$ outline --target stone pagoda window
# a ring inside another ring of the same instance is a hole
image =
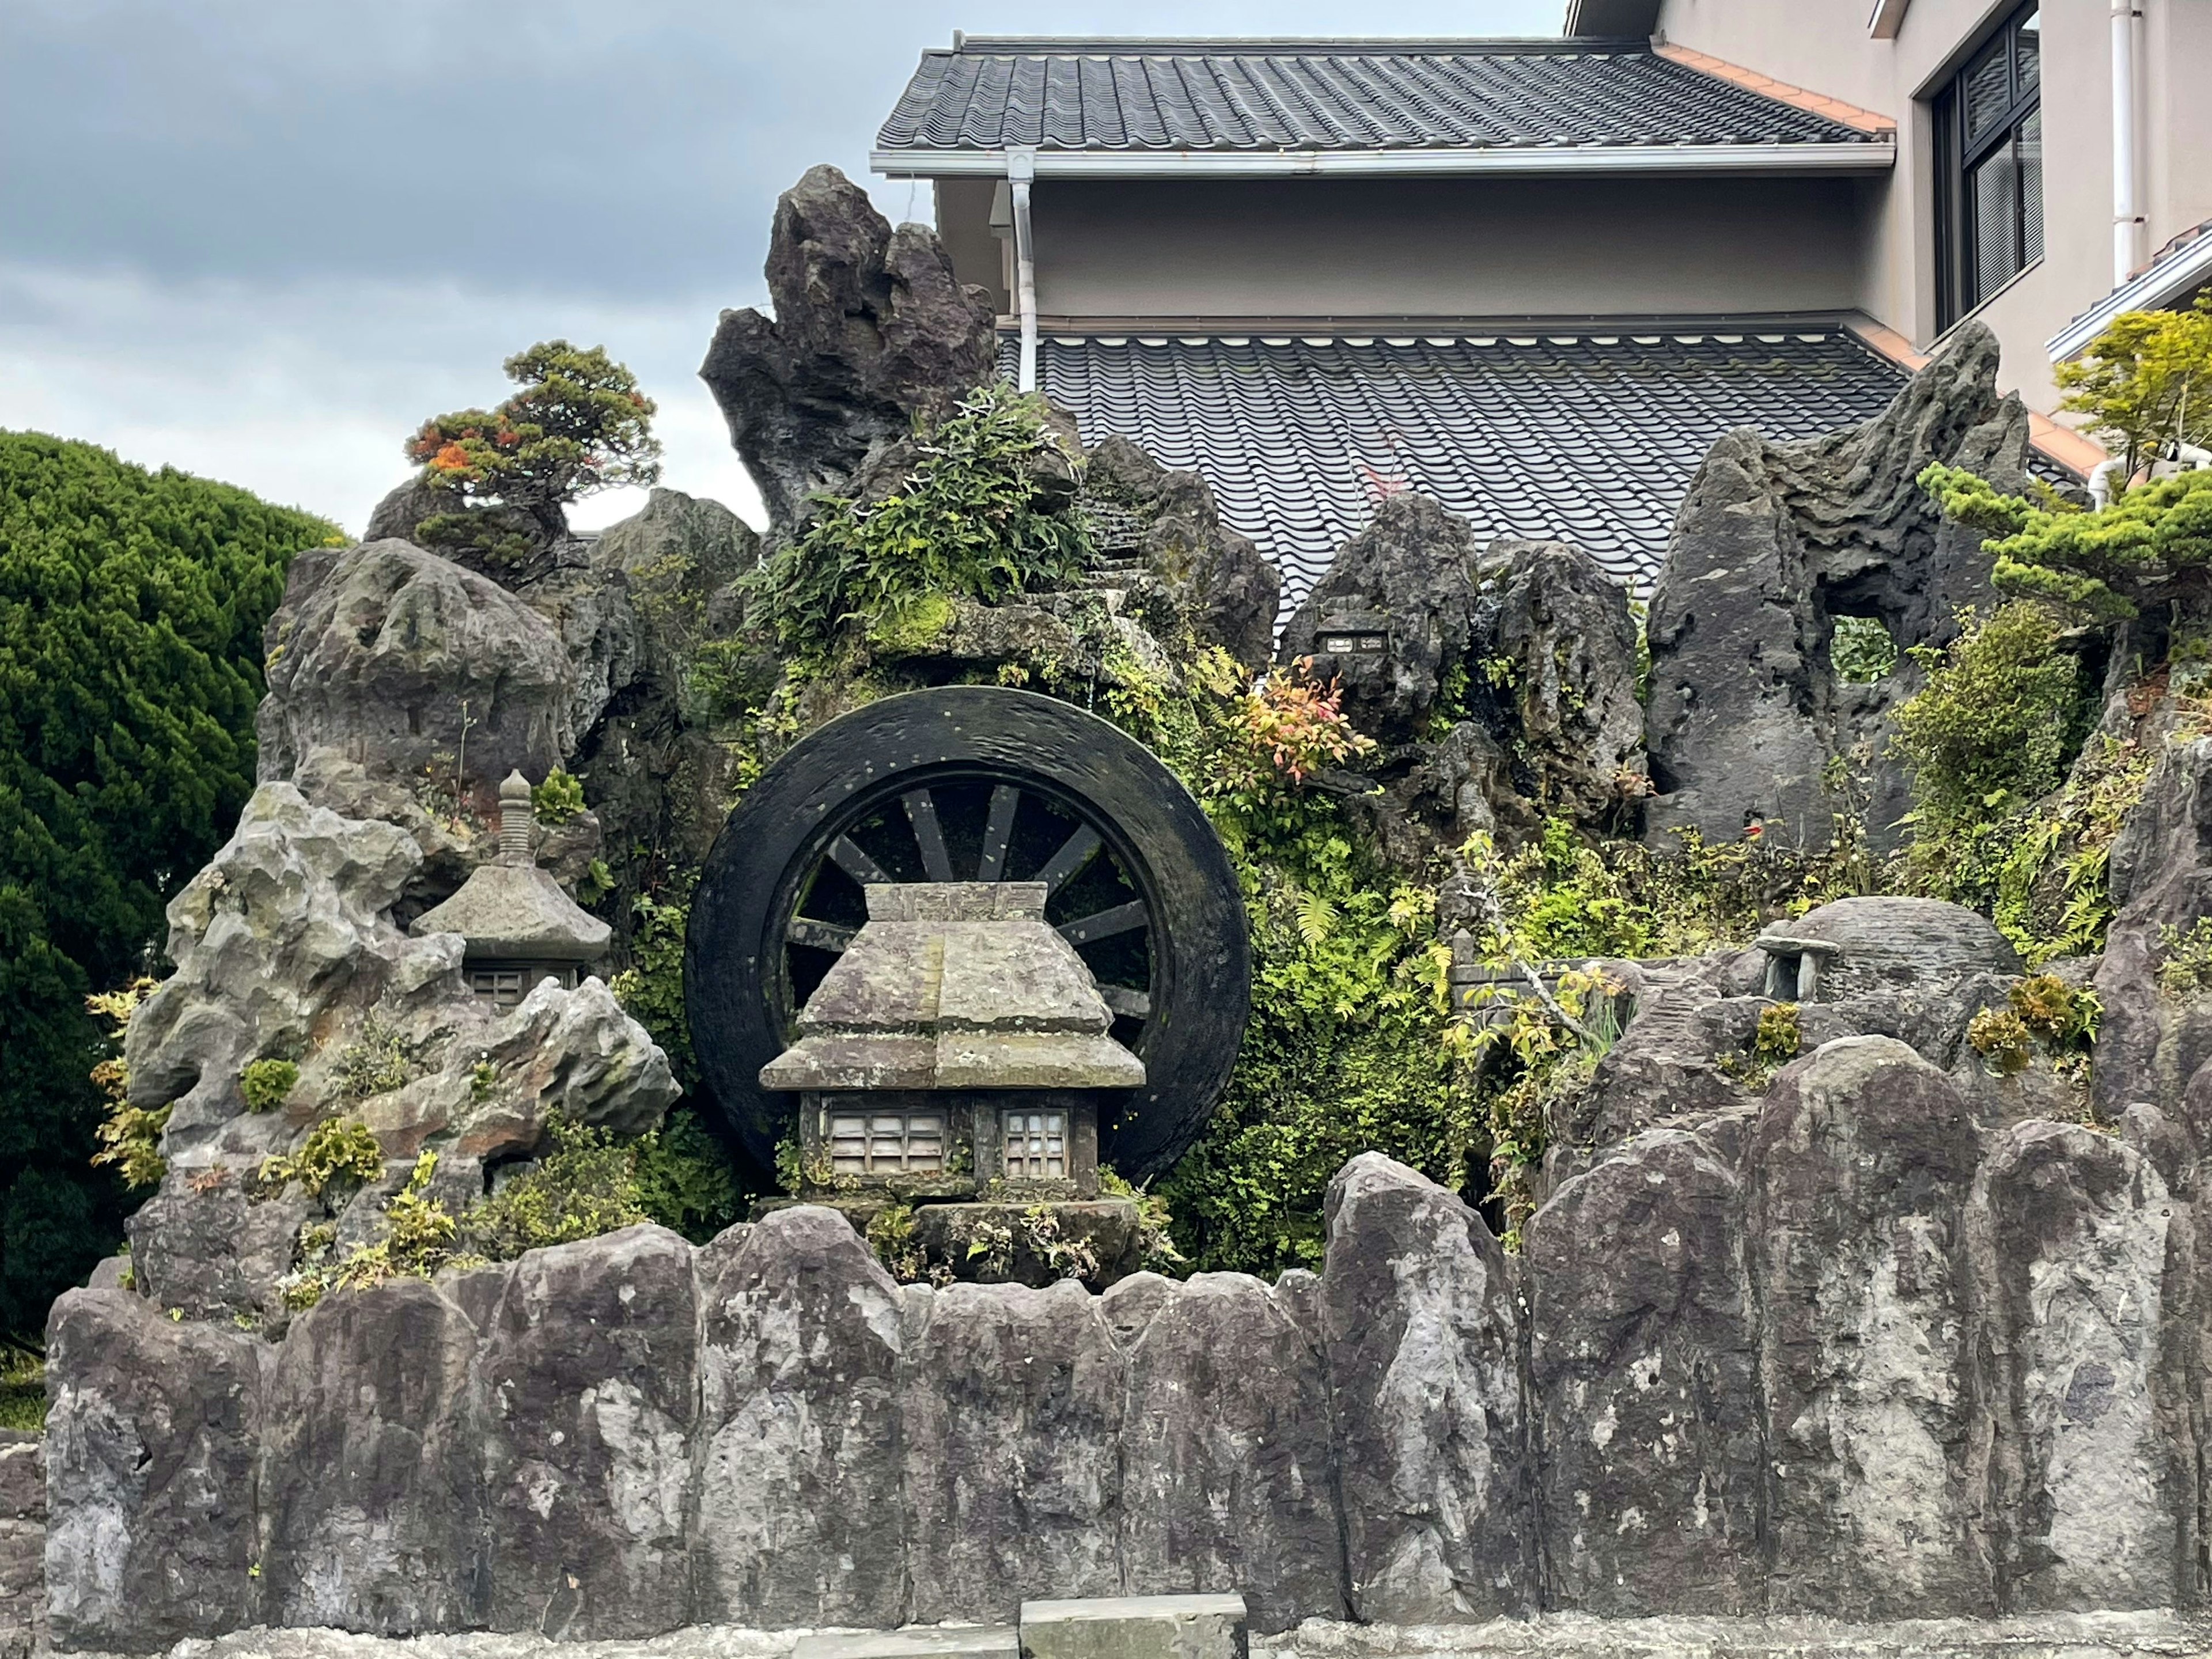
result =
[[[1067,1118],[1065,1111],[1014,1110],[1005,1111],[1003,1118],[1006,1177],[1015,1180],[1060,1179],[1067,1174]]]
[[[829,1151],[833,1174],[858,1176],[942,1172],[945,1166],[946,1115],[938,1111],[876,1111],[831,1114],[829,1124]]]

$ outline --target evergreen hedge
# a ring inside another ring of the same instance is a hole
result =
[[[262,691],[261,635],[294,554],[338,533],[328,520],[169,469],[151,473],[92,446],[31,433],[0,432],[0,1336],[40,1334],[49,1303],[117,1245],[130,1204],[115,1177],[89,1164],[103,1100],[88,1077],[106,1046],[83,1000],[144,969],[161,951],[165,903],[225,839],[253,784],[252,715]]]

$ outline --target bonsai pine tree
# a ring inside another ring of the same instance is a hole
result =
[[[406,446],[405,454],[421,465],[422,482],[458,495],[464,509],[425,520],[422,533],[433,543],[477,546],[509,557],[566,535],[565,504],[606,489],[657,482],[661,447],[650,430],[655,405],[640,392],[634,374],[600,348],[580,349],[561,339],[539,343],[506,360],[503,370],[520,389],[490,410],[470,408],[428,419]]]

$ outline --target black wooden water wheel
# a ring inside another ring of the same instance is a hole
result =
[[[694,1046],[713,1097],[749,1150],[766,1164],[793,1121],[796,1099],[761,1089],[758,1071],[791,1042],[794,1016],[866,918],[863,885],[876,882],[1042,881],[1048,886],[1047,915],[1089,965],[1115,1019],[1114,1035],[1145,1060],[1147,1085],[1103,1104],[1102,1155],[1133,1179],[1163,1170],[1194,1140],[1233,1064],[1249,1010],[1247,917],[1234,873],[1210,823],[1182,784],[1146,750],[1106,721],[1048,696],[996,687],[947,687],[895,696],[866,706],[811,733],[765,772],[741,799],[710,852],[690,911],[686,942],[685,993]]]

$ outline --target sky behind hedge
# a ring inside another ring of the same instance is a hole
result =
[[[398,443],[427,415],[500,397],[499,360],[535,340],[561,334],[628,361],[662,405],[667,483],[758,514],[716,410],[694,376],[720,307],[762,302],[761,264],[775,197],[811,164],[829,161],[867,183],[890,217],[929,216],[928,190],[866,175],[867,147],[924,46],[947,44],[955,27],[983,33],[1556,34],[1562,0],[1194,0],[1194,3],[899,0],[765,4],[757,0],[548,0],[468,8],[443,0],[0,0],[0,428],[29,428],[106,444],[142,465],[173,464],[328,515],[357,533],[377,497],[404,474]],[[612,495],[583,505],[580,524],[611,522],[635,504]]]

